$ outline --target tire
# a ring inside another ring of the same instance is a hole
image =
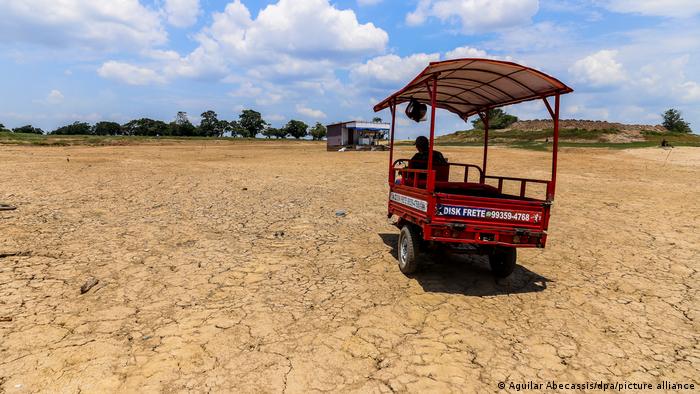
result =
[[[516,265],[517,255],[516,248],[512,247],[497,247],[489,256],[489,262],[491,269],[493,275],[498,278],[505,278],[512,274]]]
[[[414,226],[407,224],[402,227],[399,236],[397,248],[399,270],[406,275],[414,273],[418,269],[419,261],[418,261],[420,237],[419,231]]]

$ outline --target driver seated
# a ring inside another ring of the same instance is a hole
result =
[[[416,169],[427,169],[429,156],[429,141],[427,137],[423,136],[416,137],[415,144],[414,144],[418,152],[413,156],[409,162],[409,168]],[[436,150],[433,150],[433,165],[436,166],[447,165],[448,163],[442,153]]]

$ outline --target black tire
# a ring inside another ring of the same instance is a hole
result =
[[[397,248],[399,270],[406,275],[414,273],[418,269],[419,261],[418,262],[419,252],[420,234],[415,226],[407,224],[402,227],[399,236]]]
[[[489,256],[489,262],[493,275],[499,278],[507,278],[514,270],[516,265],[517,255],[516,248],[512,247],[497,247]]]

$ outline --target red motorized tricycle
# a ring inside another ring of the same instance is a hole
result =
[[[455,251],[488,255],[492,271],[496,277],[506,277],[512,273],[516,264],[516,247],[545,247],[551,206],[555,195],[559,125],[560,95],[572,92],[571,88],[552,77],[531,68],[509,62],[470,58],[431,63],[405,87],[374,106],[375,112],[389,107],[392,114],[390,144],[388,216],[396,216],[400,233],[398,243],[398,261],[400,270],[407,275],[417,270],[419,252],[428,246],[447,247]],[[552,159],[551,180],[542,180],[490,175],[487,171],[489,124],[488,110],[531,100],[542,100],[553,120]],[[479,115],[484,125],[483,165],[449,163],[440,156],[435,161],[433,150],[436,108],[445,109],[458,115],[466,122],[470,116]],[[397,104],[409,102],[407,113],[413,120],[420,120],[430,104],[430,124],[429,147],[425,164],[407,159],[394,160],[394,142]],[[545,190],[545,195],[538,198],[527,196],[529,187],[538,186]],[[553,108],[547,98],[554,96]],[[512,189],[514,183],[516,192],[505,190]]]

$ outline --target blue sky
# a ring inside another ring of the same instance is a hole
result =
[[[405,84],[431,61],[459,57],[487,57],[514,61],[550,73],[576,90],[562,99],[562,117],[653,124],[660,123],[660,113],[669,108],[678,108],[696,131],[700,129],[700,1],[696,0],[341,0],[220,1],[216,0],[22,0],[0,0],[4,16],[0,24],[0,122],[9,128],[30,124],[49,130],[74,121],[112,120],[122,123],[140,116],[172,121],[177,111],[186,111],[195,124],[204,110],[214,109],[222,119],[235,119],[243,108],[254,108],[276,127],[292,119],[325,123],[353,119],[372,119],[374,104]],[[545,118],[545,111],[541,104],[532,102],[507,109],[522,118]],[[441,134],[468,127],[458,117],[443,113],[438,126]],[[423,126],[401,121],[410,137],[420,133]]]

